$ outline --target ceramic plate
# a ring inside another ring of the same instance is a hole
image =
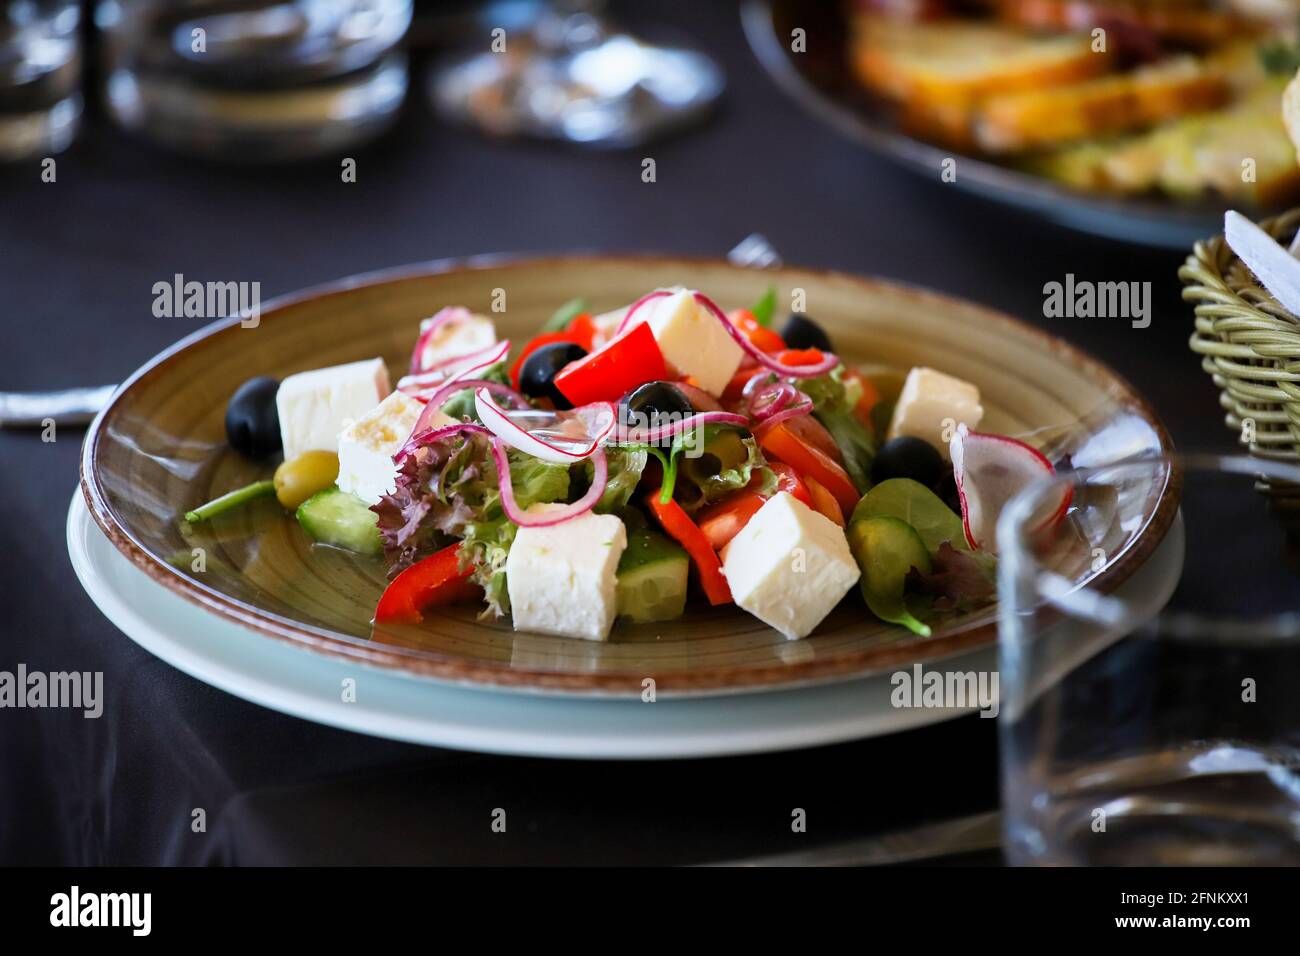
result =
[[[82,485],[91,514],[117,548],[157,582],[206,609],[261,633],[329,654],[447,681],[561,693],[640,695],[644,678],[655,678],[659,695],[708,694],[780,688],[855,677],[987,646],[995,638],[995,607],[947,620],[929,639],[874,621],[853,594],[806,640],[789,642],[743,611],[692,604],[683,619],[662,625],[617,625],[607,644],[513,632],[508,621],[478,621],[475,606],[452,608],[416,628],[372,632],[370,618],[386,578],[381,561],[313,545],[270,500],[192,530],[181,515],[204,500],[268,474],[271,468],[244,460],[225,445],[224,406],[235,388],[251,375],[275,376],[380,355],[396,376],[404,370],[419,320],[449,303],[488,313],[503,290],[507,311],[494,315],[501,335],[522,342],[565,300],[582,294],[597,312],[623,306],[650,288],[678,283],[705,290],[726,308],[749,303],[774,283],[784,297],[797,288],[847,360],[896,366],[931,365],[978,384],[986,410],[983,428],[1027,438],[1053,458],[1084,466],[1168,449],[1168,435],[1146,403],[1111,371],[1063,342],[1004,316],[932,293],[841,274],[791,268],[756,272],[713,260],[654,257],[571,257],[438,263],[352,279],[267,305],[255,329],[230,320],[202,329],[152,360],[127,381],[91,427],[83,450]],[[1130,502],[1102,576],[1117,582],[1131,573],[1164,534],[1176,506],[1162,485]]]
[[[748,0],[743,9],[744,30],[757,59],[782,89],[806,109],[864,146],[937,181],[944,160],[958,154],[900,132],[881,106],[857,84],[846,58],[846,3],[809,4],[793,0]],[[1185,250],[1204,237],[1221,232],[1225,205],[1208,202],[1177,202],[1171,199],[1113,197],[1070,189],[1051,180],[973,156],[960,155],[957,187],[1084,232],[1141,244]],[[809,38],[807,52],[796,54],[790,51],[789,38],[794,27],[804,28]]]

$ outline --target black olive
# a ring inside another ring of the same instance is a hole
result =
[[[873,483],[879,483],[892,478],[908,478],[932,488],[940,481],[945,466],[942,456],[934,446],[922,439],[910,436],[900,436],[888,441],[879,449],[873,462],[871,475]]]
[[[263,458],[283,449],[276,400],[279,383],[274,377],[257,377],[244,382],[231,396],[226,410],[225,427],[229,444],[242,454],[254,459]]]
[[[781,336],[787,347],[793,349],[815,348],[825,352],[833,352],[831,340],[825,331],[809,316],[794,312],[788,317],[781,331]]]
[[[554,380],[557,374],[570,363],[586,356],[587,352],[575,343],[559,342],[541,346],[528,355],[520,370],[520,389],[525,395],[535,398],[549,398],[557,409],[568,409],[573,407],[571,402],[555,387]]]
[[[684,392],[671,382],[657,381],[643,384],[624,396],[618,404],[619,422],[626,427],[636,429],[654,428],[687,418],[695,414],[695,410]],[[671,444],[672,438],[667,438],[654,443],[665,447]]]

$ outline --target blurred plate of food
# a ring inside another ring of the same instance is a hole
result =
[[[787,93],[856,141],[925,175],[1089,233],[1150,245],[1181,248],[1219,230],[1225,207],[1273,210],[1300,196],[1300,166],[1284,120],[1283,93],[1300,64],[1292,32],[1300,7],[1292,0],[855,0],[812,6],[787,0],[751,0],[744,9],[745,32],[760,62]]]

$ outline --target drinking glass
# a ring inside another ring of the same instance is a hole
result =
[[[82,113],[82,96],[80,91],[81,55],[79,32],[80,4],[61,0],[0,0],[0,160],[15,161],[61,152],[74,140]]]
[[[1300,865],[1300,587],[1295,506],[1300,466],[1245,457],[1192,456],[1134,460],[1051,476],[1024,490],[1005,507],[998,527],[1000,616],[1000,755],[1006,855],[1013,865]],[[1060,525],[1051,520],[1068,496],[1068,510]]]
[[[408,62],[399,46],[412,20],[412,0],[101,0],[96,9],[96,25],[102,37],[106,102],[109,113],[122,127],[180,151],[233,161],[276,162],[328,154],[363,143],[384,131],[397,117],[408,87]]]

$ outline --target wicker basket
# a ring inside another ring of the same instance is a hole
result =
[[[1195,330],[1189,343],[1193,351],[1203,356],[1202,364],[1219,390],[1226,423],[1254,455],[1275,460],[1300,461],[1300,319],[1286,311],[1258,282],[1221,236],[1198,243],[1178,274],[1185,285],[1183,298],[1195,304]],[[1300,224],[1300,207],[1259,224],[1284,245],[1289,245]],[[1274,488],[1289,499],[1300,494],[1300,487]]]

